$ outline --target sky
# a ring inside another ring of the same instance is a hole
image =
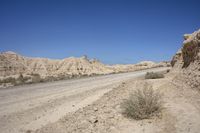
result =
[[[90,58],[96,58],[107,64],[123,64],[136,63],[145,60],[150,60],[158,62],[165,60],[170,60],[177,50],[181,47],[183,39],[183,34],[187,33],[191,33],[200,28],[200,0],[0,0],[0,52],[13,51],[22,55],[32,57],[42,57],[56,59],[61,59],[72,56],[77,57],[86,55]]]

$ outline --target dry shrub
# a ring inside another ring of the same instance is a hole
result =
[[[145,79],[153,79],[164,78],[164,74],[160,73],[151,72],[147,72],[145,76]]]
[[[145,84],[143,88],[142,89],[138,89],[133,92],[135,93],[130,94],[130,97],[126,100],[123,102],[121,106],[123,110],[123,114],[128,117],[138,120],[145,119],[147,119],[154,115],[159,114],[162,108],[162,96],[159,91],[153,90],[152,86]]]
[[[32,83],[37,83],[42,82],[42,78],[41,77],[39,74],[32,74]]]
[[[50,76],[46,76],[48,77],[45,77],[44,81],[47,82],[49,82],[56,81],[56,77]]]
[[[14,85],[16,84],[16,79],[12,77],[7,77],[9,78],[6,78],[2,80],[1,79],[1,83],[10,83]]]
[[[184,62],[183,67],[188,67],[192,61],[193,62],[196,58],[194,58],[198,55],[199,49],[199,45],[197,41],[192,40],[191,42],[188,42],[184,44],[182,50],[183,60]]]

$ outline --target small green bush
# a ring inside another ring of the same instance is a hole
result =
[[[164,78],[164,74],[160,73],[151,72],[147,72],[145,76],[145,79],[155,79]]]
[[[138,120],[145,119],[147,119],[156,114],[158,114],[161,112],[162,106],[162,100],[161,96],[163,96],[157,91],[153,90],[152,86],[150,86],[146,84],[144,87],[145,88],[135,90],[134,93],[132,93],[128,99],[123,102],[121,106],[123,110],[123,114],[127,116],[128,117]]]

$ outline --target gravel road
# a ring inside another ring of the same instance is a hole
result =
[[[122,82],[129,79],[144,76],[146,72],[151,71],[159,72],[166,70],[170,68],[154,68],[152,69],[144,70],[135,72],[116,74],[85,78],[53,82],[28,85],[13,87],[5,89],[0,89],[0,128],[2,133],[22,133],[28,130],[35,130],[49,123],[55,122],[64,116],[69,112],[73,112],[81,108],[90,104],[100,98],[102,95],[116,87]]]

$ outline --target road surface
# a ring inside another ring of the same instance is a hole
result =
[[[164,68],[156,68],[145,70],[127,73],[116,74],[85,78],[81,79],[77,79],[44,83],[34,84],[30,85],[18,86],[5,89],[0,89],[0,132],[5,133],[22,133],[28,130],[35,130],[49,123],[55,122],[64,116],[66,113],[75,111],[81,108],[90,104],[101,97],[102,95],[116,87],[124,81],[133,78],[144,76],[146,72],[151,71],[157,72],[164,71],[170,68],[162,67]]]

